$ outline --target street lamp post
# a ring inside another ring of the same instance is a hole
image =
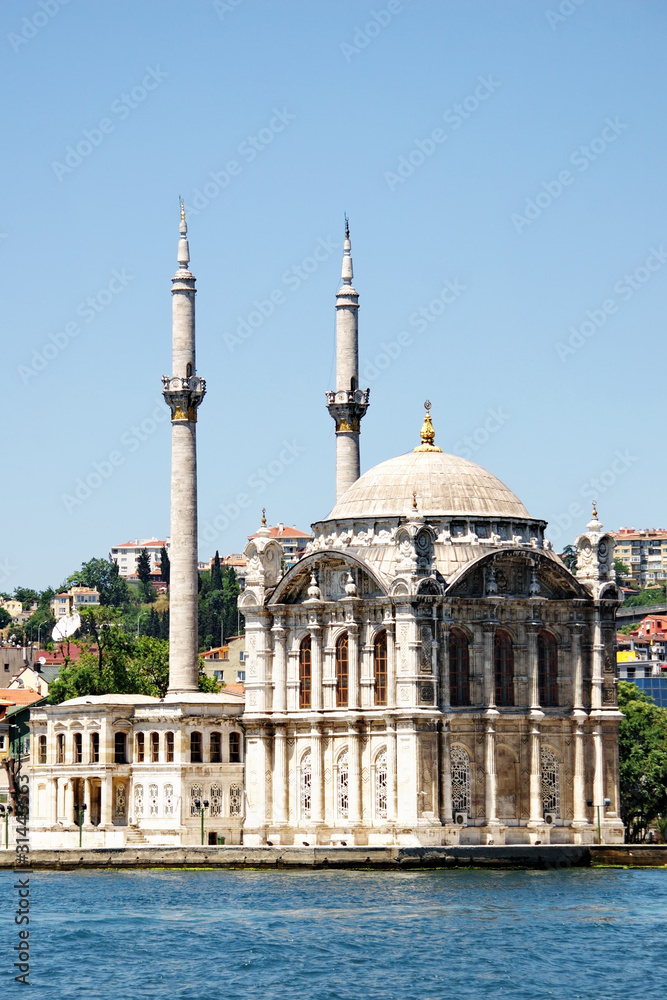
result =
[[[141,611],[138,616],[137,625],[137,638],[139,637],[140,627],[140,621],[142,616],[148,615],[151,613],[146,611]]]
[[[195,799],[195,805],[200,809],[201,831],[201,845],[204,846],[204,818],[205,810],[209,805],[209,801],[205,800]]]
[[[87,807],[87,803],[83,803],[78,806],[78,815],[79,837],[79,847],[83,846],[82,845],[82,830],[84,814]]]
[[[8,850],[9,846],[9,819],[10,815],[13,811],[12,805],[0,805],[0,816],[4,815],[5,819],[5,846]]]

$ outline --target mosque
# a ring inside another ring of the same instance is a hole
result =
[[[336,386],[326,397],[336,431],[336,503],[327,517],[313,525],[314,538],[299,563],[283,573],[280,546],[264,523],[245,547],[249,570],[240,604],[246,623],[246,698],[197,692],[197,517],[196,422],[206,383],[195,373],[194,278],[190,271],[186,221],[182,211],[177,273],[173,280],[173,374],[162,381],[172,417],[170,687],[164,700],[129,695],[79,699],[33,712],[32,794],[34,847],[73,842],[81,804],[89,808],[83,828],[91,844],[184,843],[212,842],[285,845],[410,845],[622,842],[624,829],[619,816],[618,723],[615,683],[615,613],[620,600],[613,567],[613,540],[594,514],[577,541],[577,571],[571,574],[543,536],[547,522],[531,516],[519,499],[495,476],[464,458],[444,454],[437,442],[428,401],[415,450],[360,474],[360,426],[369,405],[369,392],[359,387],[358,310],[348,229],[345,236],[341,286],[336,297]]]

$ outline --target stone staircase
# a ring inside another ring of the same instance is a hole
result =
[[[126,846],[149,846],[149,842],[146,838],[141,830],[133,826],[128,826],[126,833]]]

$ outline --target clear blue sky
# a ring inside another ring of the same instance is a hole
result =
[[[0,587],[56,585],[87,558],[107,554],[114,542],[168,533],[170,436],[160,379],[170,368],[170,280],[176,265],[179,194],[188,203],[192,269],[197,277],[198,369],[209,385],[199,418],[200,557],[241,550],[266,505],[269,519],[306,528],[334,504],[334,436],[323,393],[333,385],[334,297],[338,285],[344,210],[350,215],[360,314],[362,380],[372,391],[362,435],[363,470],[416,445],[425,397],[431,398],[438,443],[447,451],[464,453],[503,479],[535,515],[564,526],[551,534],[559,548],[584,528],[594,494],[606,527],[664,525],[666,473],[663,452],[667,221],[664,51],[667,10],[660,0],[585,0],[338,2],[235,0],[172,2],[5,0],[0,9],[1,80],[3,101],[1,256],[2,260],[5,445]],[[221,530],[205,527],[241,494],[248,504]]]

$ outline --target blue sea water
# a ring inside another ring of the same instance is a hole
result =
[[[414,872],[110,871],[31,874],[31,991],[24,996],[64,1000],[86,996],[96,1000],[247,1000],[424,1000],[506,998],[513,1000],[615,1000],[664,998],[667,992],[667,870],[576,870],[509,872],[462,870]],[[16,943],[14,875],[0,872],[0,994],[4,999],[24,989],[13,981],[12,946]]]

